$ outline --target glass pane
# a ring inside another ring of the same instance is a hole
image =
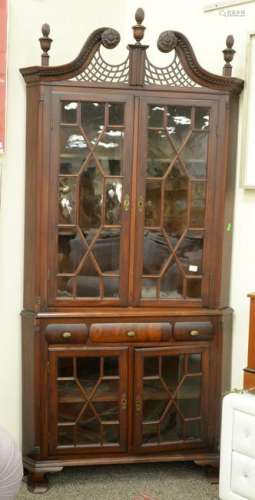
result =
[[[169,388],[171,393],[172,393],[176,390],[177,386],[182,379],[184,375],[184,354],[179,356],[162,356],[162,377],[164,381]]]
[[[94,153],[101,166],[103,170],[105,175],[121,175],[122,173],[123,142],[124,132],[122,129],[113,128],[115,129],[108,129],[100,139],[97,145],[94,150]]]
[[[124,123],[124,106],[126,106],[122,103],[112,103],[108,105],[109,107],[109,124],[112,125],[123,125]]]
[[[203,130],[205,130],[209,128],[210,110],[210,108],[200,107],[196,108],[195,109],[195,128]]]
[[[187,210],[188,204],[188,179],[182,170],[180,164],[176,162],[167,178],[165,183],[164,202],[164,226],[167,233],[174,237],[180,237],[187,225],[187,218],[188,214]]]
[[[158,425],[156,424],[146,424],[148,425],[143,425],[143,442],[144,444],[149,443],[157,443],[158,441]]]
[[[191,186],[191,197],[190,220],[190,226],[196,228],[194,227],[204,228],[205,209],[206,205],[206,182],[193,182]]]
[[[156,379],[150,380],[145,379],[143,383],[143,399],[146,400],[160,400],[168,399],[169,397],[168,393],[162,383],[160,379]]]
[[[78,417],[84,406],[84,402],[80,402],[82,403],[60,403],[58,407],[58,422],[65,423],[75,423],[75,422]]]
[[[157,400],[145,400],[143,406],[143,422],[159,421],[166,407],[167,403],[167,401]]]
[[[58,358],[58,377],[73,377],[73,358]]]
[[[118,376],[119,374],[119,361],[118,357],[104,357],[104,376]]]
[[[121,180],[110,180],[110,179],[106,181],[105,188],[105,193],[106,197],[105,204],[105,223],[108,225],[117,225],[121,223],[121,211],[122,189],[122,184]]]
[[[178,392],[178,407],[183,417],[188,418],[196,417],[200,416],[201,410],[201,377],[193,377],[195,376],[189,377],[187,376],[181,386]]]
[[[148,123],[150,127],[163,127],[164,125],[164,107],[162,106],[154,105],[150,105],[148,106],[149,110]]]
[[[69,298],[73,296],[73,279],[69,277],[58,277],[57,280],[57,297],[65,298]]]
[[[60,177],[59,182],[59,224],[75,224],[75,215],[76,209],[75,211],[76,206],[75,201],[76,181],[76,177],[67,178],[63,177]]]
[[[194,232],[188,231],[185,237],[182,241],[178,248],[177,255],[182,266],[186,274],[201,274],[202,272],[203,243],[203,233],[199,232]]]
[[[79,297],[88,297],[86,298],[100,297],[100,280],[99,276],[93,276],[85,274],[83,277],[82,273],[85,272],[84,267],[79,274],[76,279],[77,284],[76,291],[76,296]],[[89,266],[91,272],[92,266],[90,259],[89,260],[89,257],[86,261],[86,262]]]
[[[176,154],[168,138],[167,134],[165,130],[148,130],[148,138],[147,175],[155,177],[161,177],[165,174],[168,167]]]
[[[115,298],[119,297],[119,277],[114,277],[116,276],[112,277],[105,277],[104,280],[104,297],[109,298]]]
[[[120,439],[119,434],[119,425],[104,425],[103,428],[103,439],[104,443],[112,444],[116,444],[119,443]]]
[[[95,243],[93,247],[92,251],[100,268],[102,272],[107,273],[118,273],[120,265],[120,229],[106,229],[102,230]]]
[[[160,281],[160,298],[170,298],[174,299],[181,298],[183,293],[183,276],[174,258],[171,262]]]
[[[201,422],[200,420],[197,420],[193,421],[185,422],[185,435],[187,440],[200,439],[201,439]]]
[[[76,437],[76,441],[78,445],[87,445],[100,444],[101,431],[100,424],[91,408],[87,407],[80,418],[76,426],[75,431]]]
[[[104,127],[105,117],[105,104],[96,102],[82,102],[81,105],[81,123],[87,137],[92,145],[94,145],[98,139],[99,135],[103,131]]]
[[[188,140],[183,150],[182,151],[181,156],[189,173],[193,177],[206,177],[207,173],[207,158],[208,134],[201,132],[193,132],[191,136]]]
[[[160,428],[160,443],[167,442],[171,442],[178,441],[183,439],[183,423],[178,413],[172,404],[169,409],[161,423]]]
[[[79,184],[79,226],[83,229],[97,228],[101,225],[103,190],[103,178],[98,168],[94,159],[92,158],[87,165],[80,177]]]
[[[77,113],[78,103],[69,101],[71,102],[64,101],[66,102],[62,102],[61,117],[62,124],[63,123],[76,123],[77,119]]]
[[[59,380],[57,386],[58,384],[58,398],[61,403],[72,403],[81,402],[85,399],[82,392],[77,384],[75,380]]]
[[[144,230],[144,245],[143,268],[143,274],[152,275],[159,274],[162,268],[166,262],[170,255],[170,251],[166,240],[163,234],[157,231],[150,231]]]
[[[200,373],[201,371],[201,354],[192,354],[188,356],[188,373]]]
[[[93,396],[93,401],[117,401],[119,398],[119,380],[104,380],[98,385],[94,398]]]
[[[67,273],[71,273],[75,271],[83,256],[86,250],[85,244],[79,235],[75,231],[71,232],[70,230],[66,231],[61,229],[59,230],[58,247],[58,272],[62,274]]]
[[[192,279],[187,279],[187,296],[190,298],[200,298],[201,296],[201,294],[202,280],[198,278],[194,278]]]
[[[60,174],[74,174],[78,173],[88,154],[89,150],[81,130],[79,127],[73,127],[62,126],[60,129]]]
[[[144,360],[144,377],[146,376],[159,375],[159,358],[157,357],[145,357]]]
[[[73,446],[74,444],[74,426],[58,426],[58,442],[59,446]]]
[[[95,409],[99,419],[101,422],[105,422],[114,421],[118,422],[119,418],[119,407],[117,403],[111,402],[94,402],[93,405]]]
[[[179,150],[188,134],[190,130],[191,122],[191,107],[175,106],[167,106],[167,115],[168,119],[167,122],[167,126],[168,132],[177,149]]]
[[[146,186],[145,209],[145,226],[160,226],[161,204],[161,181],[155,181],[153,182],[146,182]]]
[[[158,280],[146,278],[144,279],[142,279],[142,287],[141,294],[142,298],[146,299],[150,299],[158,297],[157,296],[157,284]]]
[[[77,377],[81,385],[84,389],[86,393],[90,393],[95,386],[100,376],[100,357],[85,357],[83,358],[77,358]]]

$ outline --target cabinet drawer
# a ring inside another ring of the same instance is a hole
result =
[[[106,324],[91,324],[90,336],[91,340],[96,343],[101,342],[147,342],[170,341],[172,328],[170,323],[110,323]]]
[[[48,325],[45,329],[45,335],[47,342],[52,344],[55,343],[71,343],[69,344],[78,343],[83,343],[87,341],[88,337],[88,329],[87,325],[83,324],[73,324],[63,323],[59,324],[55,323],[57,324],[52,324]]]
[[[174,327],[174,331],[173,335],[175,340],[180,341],[192,340],[193,341],[198,340],[196,341],[203,340],[210,340],[213,335],[213,323],[209,322],[176,322]]]

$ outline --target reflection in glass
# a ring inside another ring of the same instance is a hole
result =
[[[201,431],[201,421],[199,420],[195,420],[193,421],[189,421],[185,422],[185,435],[187,440],[201,439],[202,434]]]
[[[59,230],[58,247],[58,272],[61,274],[69,273],[73,273],[77,267],[81,259],[85,252],[85,245],[79,234],[71,230],[66,231],[64,230]]]
[[[59,224],[75,224],[75,203],[76,181],[76,177],[71,177],[67,178],[63,177],[60,177],[59,184]]]
[[[200,373],[201,371],[201,354],[192,354],[188,356],[188,373]]]
[[[120,259],[120,229],[103,229],[100,233],[93,247],[92,251],[100,268],[103,273],[119,273]]]
[[[183,431],[183,423],[177,411],[172,404],[161,422],[160,427],[160,443],[167,442],[171,442],[178,441],[182,439]]]
[[[118,357],[104,357],[104,376],[118,376],[119,374],[119,361]]]
[[[105,380],[101,381],[101,382],[97,388],[96,392],[93,398],[94,401],[100,400],[105,398],[107,399],[108,398],[114,401],[117,401],[119,397],[119,380],[115,379],[111,380]]]
[[[180,237],[187,225],[188,184],[188,180],[181,168],[179,163],[177,162],[173,167],[166,180],[164,197],[164,226],[167,233],[172,236]]]
[[[122,189],[122,182],[119,180],[110,180],[110,179],[106,181],[105,188],[106,199],[105,202],[105,220],[106,224],[112,225],[116,225],[120,224],[121,220],[121,211]]]
[[[81,123],[87,138],[89,139],[91,146],[95,145],[96,142],[104,127],[105,119],[105,104],[97,102],[81,102]]]
[[[149,376],[154,376],[159,374],[159,358],[157,357],[145,357],[144,360],[144,377]]]
[[[72,377],[73,375],[73,358],[64,358],[60,357],[62,358],[58,358],[58,377]]]
[[[190,298],[200,298],[201,296],[201,294],[202,280],[198,278],[194,278],[192,279],[187,279],[187,296]]]
[[[60,298],[71,298],[73,295],[73,282],[72,278],[68,277],[57,277],[57,297]]]
[[[203,130],[207,130],[209,128],[210,108],[201,107],[197,107],[196,109],[195,107],[195,128]]]
[[[167,134],[165,130],[148,130],[148,146],[147,175],[154,177],[161,177],[165,174],[168,167],[176,154],[168,138]]]
[[[61,122],[64,123],[76,123],[77,119],[77,113],[78,103],[76,102],[72,102],[64,101],[63,103],[62,101],[61,112]]]
[[[143,280],[142,278],[142,284],[141,295],[143,299],[152,299],[157,297],[157,282],[158,280],[148,278],[144,278]]]
[[[191,186],[191,197],[190,220],[190,226],[196,228],[196,227],[200,228],[204,227],[204,223],[206,203],[206,182],[193,182]]]
[[[80,383],[84,389],[86,393],[89,393],[94,387],[96,383],[100,376],[100,357],[87,357],[85,358],[77,358],[76,362],[77,364],[77,377]]]
[[[103,190],[103,178],[96,165],[94,159],[91,159],[80,177],[79,194],[79,226],[83,229],[97,228],[101,225]]]
[[[104,442],[110,444],[115,444],[119,443],[120,439],[120,434],[119,425],[105,425],[104,424],[103,429]]]
[[[146,444],[153,443],[157,443],[158,441],[158,424],[143,424],[143,443]]]
[[[73,446],[74,442],[74,426],[65,426],[62,425],[58,426],[58,442],[59,446]]]
[[[156,399],[158,400],[148,400],[144,401],[143,406],[143,421],[146,422],[156,421],[160,419],[165,409],[167,403],[166,400],[162,400]]]
[[[107,106],[109,106],[109,124],[112,125],[123,125],[124,123],[124,106],[126,106],[122,103],[111,103]]]
[[[144,245],[143,270],[143,274],[148,275],[152,275],[159,274],[166,261],[169,256],[169,248],[167,244],[166,240],[163,234],[158,231],[150,231],[144,230]],[[152,285],[154,286],[154,282]]]
[[[79,403],[60,403],[58,406],[58,422],[65,423],[75,423],[75,422],[81,411],[84,405],[84,401]]]
[[[194,232],[188,231],[178,247],[177,255],[182,266],[185,271],[185,274],[202,274],[202,267],[203,245],[203,233],[199,232]]]
[[[124,132],[122,129],[113,128],[115,129],[108,129],[100,139],[94,150],[94,153],[101,166],[103,170],[105,175],[121,175],[122,173],[123,142]]]
[[[73,127],[62,126],[60,129],[60,174],[74,174],[78,173],[88,154],[89,150],[81,130],[79,127]]]
[[[115,402],[110,402],[104,401],[102,402],[93,402],[93,405],[98,415],[98,416],[102,422],[113,421],[118,421],[119,419],[119,408],[117,403]]]
[[[149,182],[147,180],[146,187],[145,210],[145,226],[160,226],[161,201],[161,182],[157,181]]]
[[[81,391],[75,380],[58,380],[58,398],[61,403],[73,403],[80,402],[83,400],[83,396]]]
[[[201,377],[195,377],[186,377],[180,388],[178,392],[178,406],[182,414],[186,418],[199,417],[201,412]]]
[[[119,297],[119,277],[117,276],[110,277],[106,276],[108,277],[104,277],[104,297],[109,298],[115,298]]]
[[[155,105],[149,105],[148,108],[149,108],[148,125],[151,127],[163,127],[164,125],[164,108],[163,106]]]
[[[77,423],[75,431],[76,437],[76,441],[78,445],[87,445],[100,444],[100,423],[97,419],[94,413],[90,407],[87,407]]]
[[[167,118],[168,116],[167,125],[167,129],[169,134],[178,151],[183,143],[189,132],[191,124],[191,107],[175,106],[167,106]]]
[[[172,259],[160,282],[160,298],[171,298],[173,299],[182,298],[183,286],[183,276],[181,272],[178,267],[176,260]]]
[[[162,377],[172,394],[176,390],[177,386],[182,379],[184,375],[184,355],[177,356],[162,356]]]
[[[201,132],[193,132],[182,151],[181,156],[190,175],[196,178],[206,177],[207,173],[207,161],[208,139],[208,134]]]

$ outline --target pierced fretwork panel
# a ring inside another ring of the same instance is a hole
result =
[[[103,58],[101,54],[100,50],[98,50],[85,70],[72,79],[77,81],[96,82],[122,83],[128,83],[129,71],[129,57],[122,63],[118,65],[112,65],[106,62]]]
[[[168,443],[181,441],[186,442],[194,441],[202,439],[203,416],[202,409],[202,381],[203,377],[202,368],[202,353],[193,353],[191,354],[148,356],[144,357],[142,401],[141,407],[142,417],[142,441],[143,445],[160,445]]]
[[[200,87],[200,85],[193,81],[188,75],[183,67],[181,62],[179,58],[175,52],[174,60],[166,67],[158,67],[151,63],[147,57],[145,61],[145,85],[156,85],[176,87]]]
[[[143,258],[142,285],[141,295],[143,299],[199,299],[201,295],[203,272],[203,253],[205,229],[205,219],[207,180],[208,139],[210,110],[205,107],[177,106],[172,105],[164,106],[155,104],[149,106],[147,146],[147,170],[145,180],[144,252]]]
[[[62,118],[60,129],[59,182],[58,243],[57,298],[120,298],[119,284],[120,278],[120,252],[122,228],[123,153],[125,133],[124,118],[125,104],[116,102],[112,103],[98,102],[71,102],[63,101],[61,107]]]

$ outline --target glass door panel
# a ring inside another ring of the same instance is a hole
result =
[[[210,122],[212,108],[207,105],[196,105],[193,100],[188,105],[170,104],[153,102],[152,98],[142,99],[142,109],[141,127],[146,129],[145,136],[141,141],[142,173],[138,181],[138,198],[144,196],[143,212],[138,208],[138,226],[139,235],[143,223],[143,243],[141,240],[141,252],[137,259],[136,269],[140,277],[140,286],[136,286],[136,303],[142,302],[144,306],[150,300],[161,304],[179,301],[202,300],[202,286],[208,273],[204,267],[205,257],[205,238],[207,226],[206,204],[208,185],[209,155],[209,142],[212,129]]]
[[[54,144],[58,144],[53,150],[53,161],[55,168],[51,178],[54,185],[53,174],[58,176],[58,214],[56,222],[57,234],[57,248],[52,252],[57,252],[57,263],[54,277],[51,272],[50,294],[55,288],[57,300],[86,301],[100,303],[126,303],[128,282],[126,272],[129,267],[128,252],[122,250],[129,247],[129,225],[130,211],[129,202],[132,168],[130,151],[132,147],[131,140],[131,99],[121,97],[116,102],[96,100],[67,100],[56,99],[55,106]],[[54,204],[51,211],[54,218]],[[60,124],[57,118],[60,114]]]
[[[75,350],[71,349],[64,352],[51,352],[50,357],[51,380],[52,390],[56,397],[50,401],[52,418],[51,420],[52,450],[61,451],[72,448],[74,452],[78,452],[80,448],[99,449],[124,450],[126,443],[126,436],[125,432],[127,407],[127,381],[124,367],[126,363],[127,349],[107,349],[99,351],[93,348]]]
[[[204,428],[207,417],[207,407],[205,390],[208,373],[208,352],[199,349],[183,353],[177,353],[175,349],[162,348],[160,349],[136,349],[135,415],[136,447],[144,449],[148,447],[162,448],[171,446],[180,447],[198,446],[205,441]]]

